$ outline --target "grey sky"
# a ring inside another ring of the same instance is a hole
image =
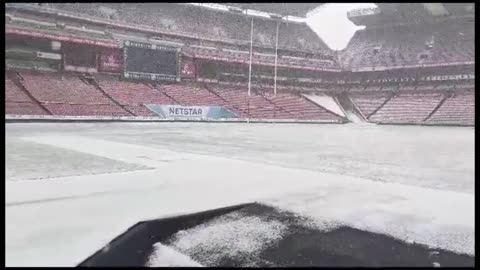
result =
[[[344,49],[347,45],[349,40],[353,37],[354,33],[359,29],[363,29],[363,26],[357,26],[347,19],[347,12],[354,9],[361,8],[375,7],[376,5],[372,3],[341,3],[339,4],[333,3],[331,4],[326,4],[308,14],[307,23],[324,41],[331,49],[338,50]]]

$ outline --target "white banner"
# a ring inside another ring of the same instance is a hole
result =
[[[166,117],[169,118],[179,118],[177,117],[184,118],[206,118],[208,111],[209,107],[189,106],[190,107],[171,105],[165,106],[166,109],[164,111]]]
[[[434,76],[422,77],[421,80],[430,81],[436,81],[455,80],[466,80],[475,79],[475,75],[473,74],[463,74],[459,75],[440,75]]]
[[[36,54],[38,58],[52,59],[55,60],[61,60],[61,54],[52,53],[44,52],[37,51]]]
[[[64,65],[64,69],[67,71],[87,72],[92,73],[97,73],[97,69],[95,68],[85,67],[81,67],[69,65]]]

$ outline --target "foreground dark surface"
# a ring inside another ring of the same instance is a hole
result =
[[[268,245],[252,258],[247,258],[240,256],[233,256],[231,252],[226,252],[214,247],[210,251],[203,247],[189,250],[186,255],[205,266],[284,266],[398,266],[474,266],[474,257],[437,249],[431,249],[425,246],[414,243],[406,243],[388,236],[359,230],[353,228],[342,226],[329,230],[321,230],[303,225],[299,216],[267,206],[255,203],[235,206],[177,217],[141,222],[131,228],[127,232],[113,240],[107,247],[97,252],[78,266],[145,266],[153,249],[153,244],[159,242],[166,245],[172,245],[172,235],[182,230],[187,230],[220,218],[227,222],[231,214],[237,214],[244,218],[253,217],[269,222],[279,222],[287,228],[279,241]],[[208,253],[217,252],[220,259],[213,263],[202,257]]]

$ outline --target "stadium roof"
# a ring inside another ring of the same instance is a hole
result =
[[[472,14],[474,14],[474,9],[475,5],[472,3],[415,3],[375,3],[382,12],[388,15],[399,13],[412,13],[413,10],[424,9],[432,16],[447,16],[445,15],[462,16]]]
[[[442,20],[448,18],[457,19],[464,18],[468,19],[469,18],[474,20],[474,5],[471,3],[375,3],[375,4],[381,12],[368,12],[368,9],[359,9],[349,15],[350,20],[357,25],[367,25],[367,26],[387,24],[420,23],[435,23],[438,19]]]
[[[324,4],[322,3],[223,3],[224,5],[246,9],[254,10],[259,11],[270,13],[277,14],[284,16],[290,16],[305,17],[308,12]]]

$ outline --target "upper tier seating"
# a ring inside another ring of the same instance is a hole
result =
[[[243,41],[247,43],[250,39],[250,17],[233,13],[194,6],[170,3],[138,3],[134,4],[122,3],[50,3],[48,7],[77,15],[81,14],[114,22],[121,22],[129,24],[142,25],[170,32],[206,38]],[[281,24],[279,30],[279,47],[310,51],[330,51],[323,41],[305,24],[289,22]],[[276,25],[275,21],[254,16],[254,44],[272,47],[275,45]]]
[[[410,65],[443,63],[454,62],[474,61],[474,28],[473,24],[449,22],[430,25],[400,26],[385,28],[376,28],[357,31],[347,47],[340,54],[341,61],[346,68],[351,68],[381,66],[386,67]],[[431,49],[427,49],[427,43],[433,44]],[[422,54],[428,56],[422,60]],[[378,51],[374,50],[378,47]]]

